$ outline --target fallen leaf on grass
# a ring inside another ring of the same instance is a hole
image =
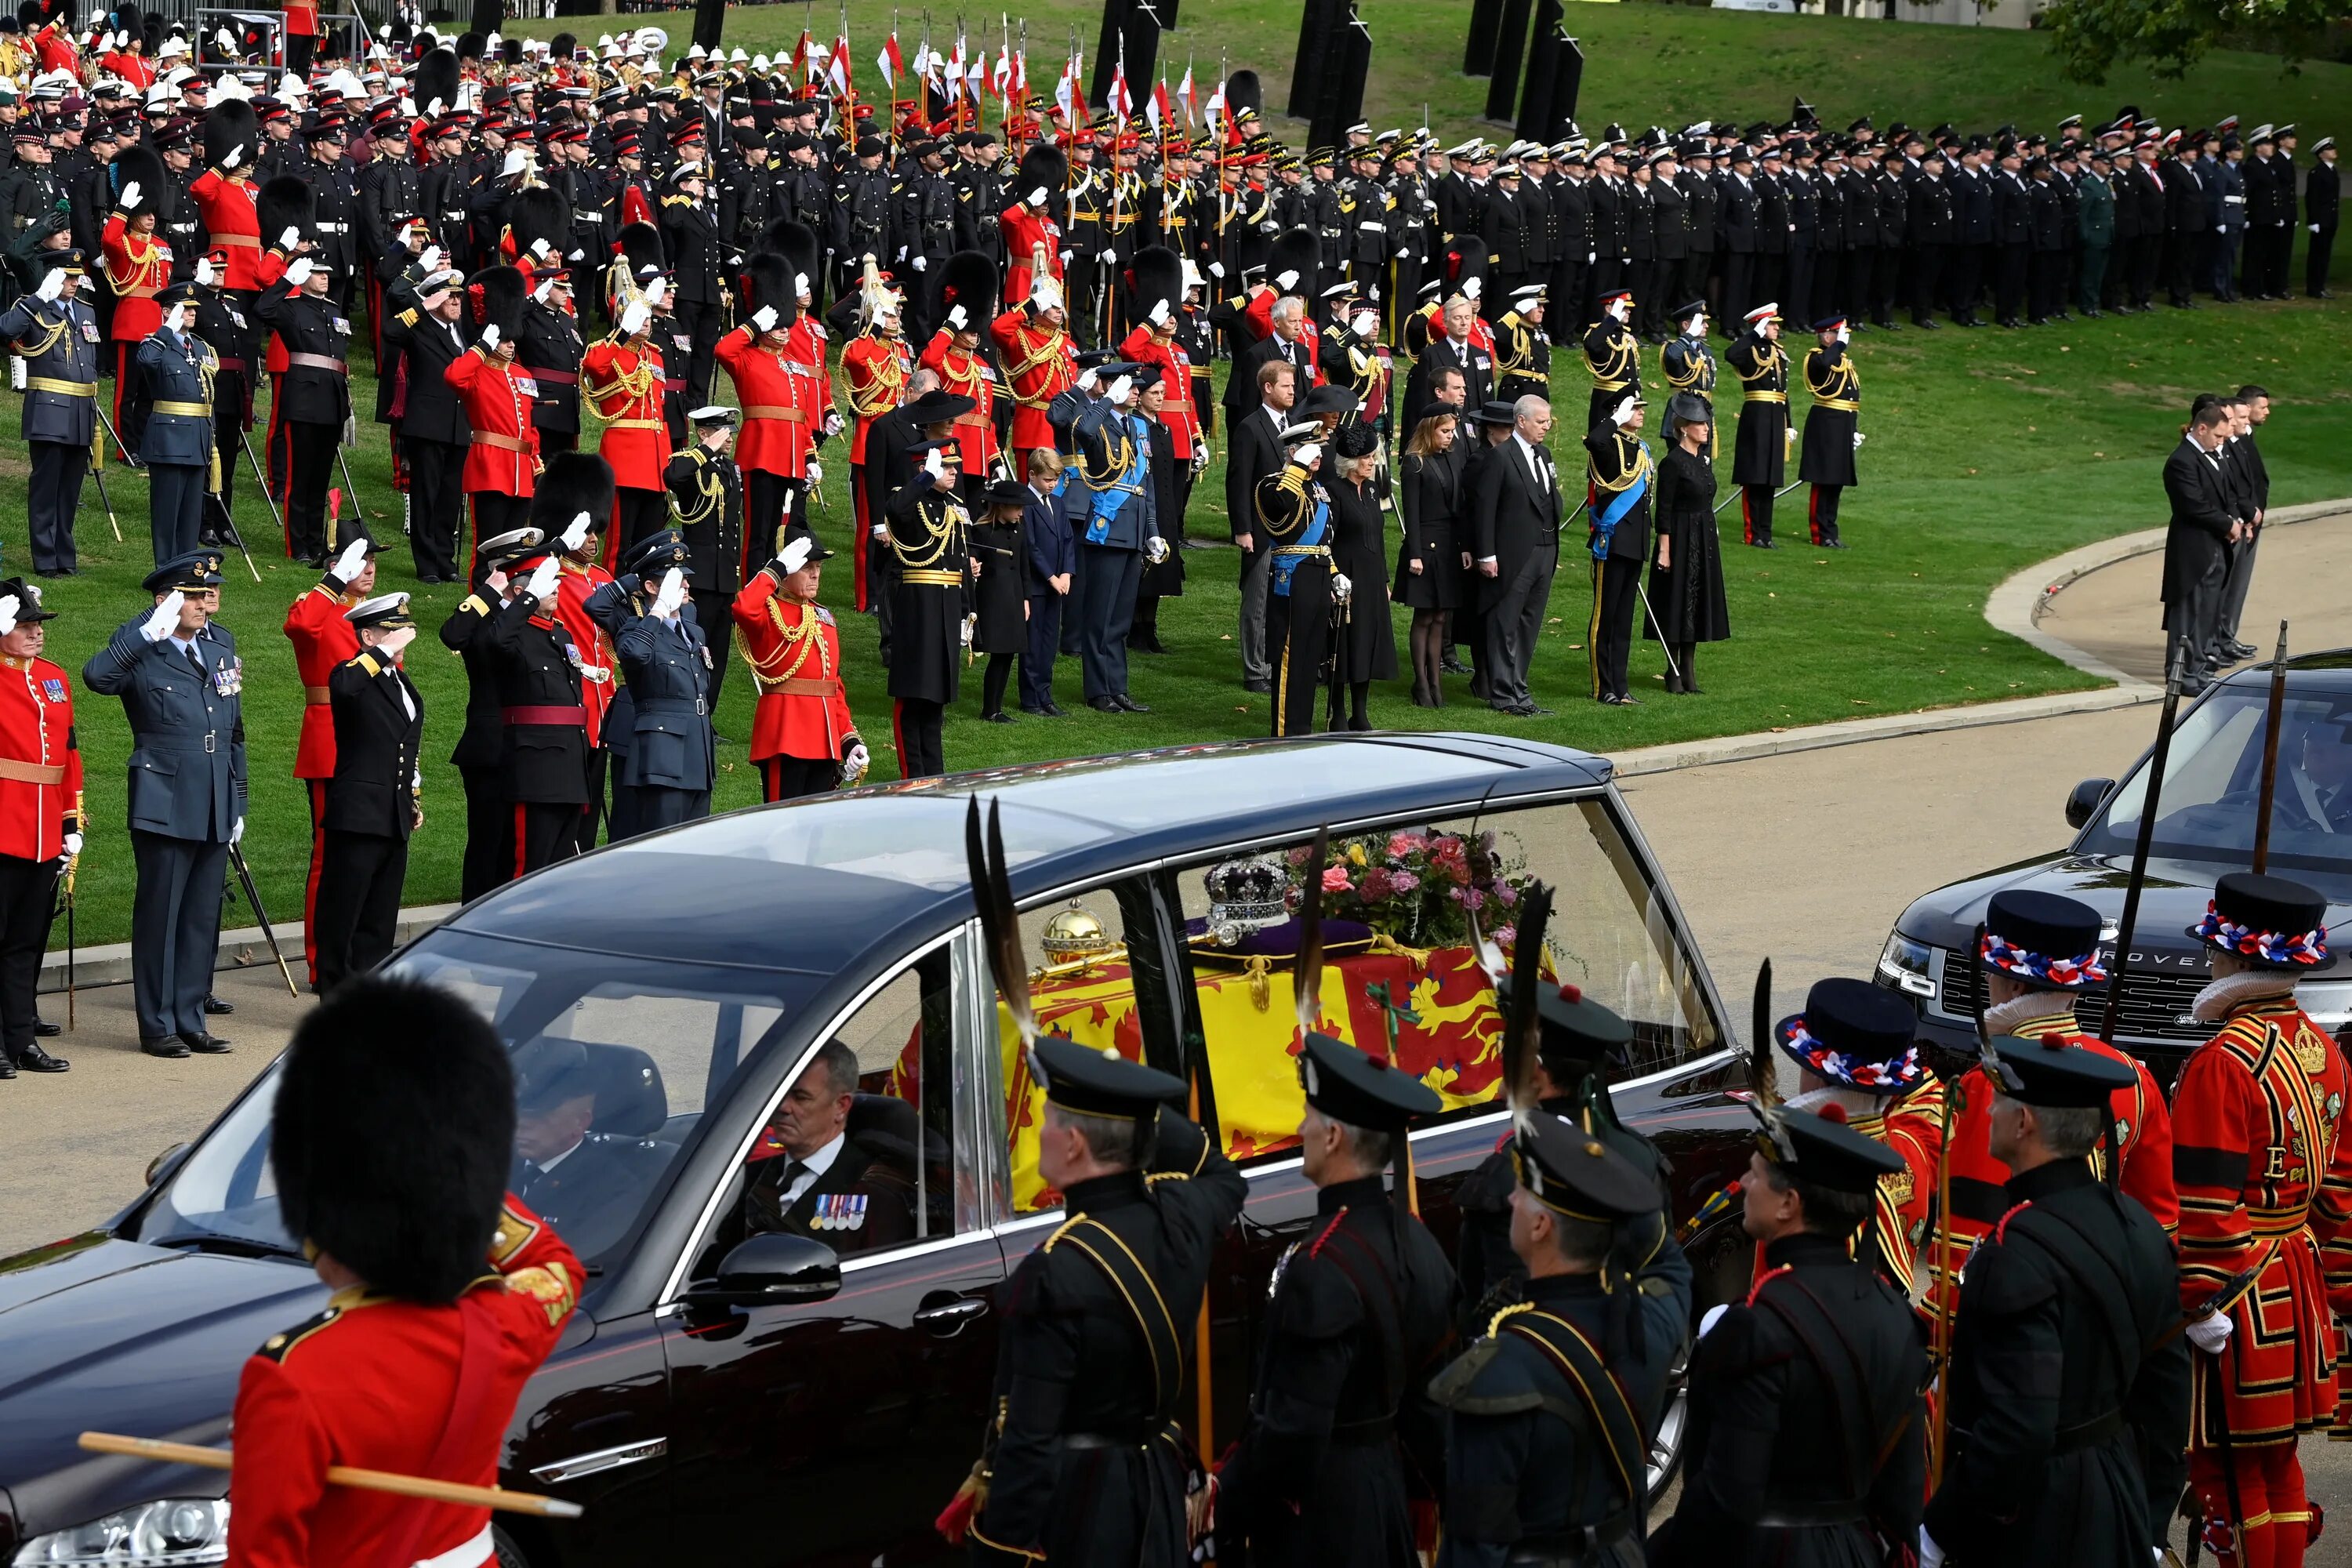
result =
[[[1858,699],[1849,699],[1853,705],[1864,706],[1871,705],[1871,700],[1856,698]]]
[[[1251,710],[1248,704],[1239,705],[1234,710],[1238,713],[1247,714]]]

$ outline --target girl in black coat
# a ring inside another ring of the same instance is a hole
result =
[[[1458,434],[1456,420],[1449,410],[1423,418],[1409,438],[1401,468],[1404,530],[1398,557],[1394,597],[1414,610],[1409,640],[1415,706],[1443,707],[1443,657],[1451,645],[1449,616],[1464,600],[1464,552],[1455,529],[1461,500],[1462,466],[1454,448]]]
[[[970,530],[970,552],[980,574],[973,587],[974,624],[972,649],[988,658],[983,676],[983,719],[991,722],[1013,723],[1002,702],[1016,658],[1026,648],[1026,605],[1024,580],[1024,549],[1021,535],[1021,520],[1030,495],[1026,486],[1007,479],[992,483],[983,500],[986,521]]]
[[[1667,691],[1697,695],[1693,659],[1697,643],[1728,639],[1729,632],[1719,540],[1714,512],[1717,479],[1706,456],[1712,424],[1706,402],[1685,393],[1671,400],[1668,417],[1675,438],[1658,465],[1654,514],[1656,542],[1650,584],[1650,605],[1654,618],[1644,635],[1664,643],[1670,660]]]

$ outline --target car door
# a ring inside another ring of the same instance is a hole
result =
[[[994,1296],[1004,1272],[967,1121],[984,1100],[967,1070],[975,1056],[958,1003],[970,997],[968,938],[960,934],[906,962],[811,1042],[811,1055],[787,1080],[772,1116],[802,1076],[821,1070],[816,1042],[839,1041],[856,1054],[860,1090],[851,1119],[896,1131],[855,1139],[904,1163],[915,1235],[901,1243],[859,1247],[867,1215],[839,1205],[812,1234],[842,1247],[839,1289],[827,1300],[806,1303],[710,1308],[682,1298],[659,1310],[671,1389],[670,1467],[676,1517],[706,1552],[731,1562],[802,1564],[913,1563],[949,1555],[929,1524],[967,1473],[982,1442],[995,1359]],[[757,1182],[770,1129],[755,1136],[688,1268],[686,1296],[760,1220],[744,1191]]]

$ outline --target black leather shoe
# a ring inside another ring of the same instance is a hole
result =
[[[999,724],[1009,724],[1016,722],[1012,714],[1000,710],[982,714],[982,717],[984,721]]]
[[[1832,540],[1822,542],[1821,548],[1834,550],[1844,550],[1849,547],[1841,540]]]
[[[183,1032],[180,1037],[184,1043],[188,1050],[200,1054],[226,1054],[232,1049],[231,1043],[223,1038],[205,1032]]]
[[[162,1058],[182,1058],[190,1055],[188,1047],[178,1036],[167,1036],[156,1038],[142,1039],[140,1048],[144,1054]]]
[[[50,1055],[37,1044],[16,1048],[13,1054],[15,1069],[28,1073],[61,1073],[69,1070],[69,1062]]]
[[[1062,709],[1056,704],[1049,703],[1043,710],[1046,716],[1058,718],[1067,716],[1066,710]]]
[[[1271,679],[1244,680],[1243,688],[1245,691],[1259,694],[1270,694],[1273,689]]]
[[[1022,712],[1034,716],[1048,716],[1053,710],[1048,707],[1032,706],[1024,703],[1022,707]]]
[[[1472,667],[1450,655],[1442,659],[1440,668],[1444,673],[1456,675],[1470,675],[1475,673]]]
[[[0,1082],[14,1079],[17,1075],[16,1067],[5,1051],[0,1051]]]
[[[1120,693],[1114,700],[1120,710],[1131,713],[1147,713],[1151,711],[1150,706],[1140,703],[1126,693]]]
[[[234,1005],[222,1000],[215,995],[207,994],[204,1005],[204,1011],[206,1016],[226,1016],[235,1013]]]
[[[54,1037],[62,1033],[62,1026],[48,1021],[37,1018],[34,1032],[37,1037]]]
[[[1124,710],[1115,699],[1108,697],[1088,700],[1087,706],[1097,711],[1111,714],[1117,714]]]

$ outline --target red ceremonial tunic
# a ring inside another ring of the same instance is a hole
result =
[[[750,757],[756,763],[775,756],[840,761],[857,735],[843,686],[837,629],[832,613],[824,606],[781,597],[773,572],[757,572],[735,597],[732,608],[739,645],[752,670],[758,693]]]
[[[1027,191],[1014,192],[1015,201],[1001,214],[1000,231],[1008,262],[1003,299],[1026,301],[1034,283],[1033,254],[1036,246],[1043,245],[1047,276],[1058,280],[1064,277],[1061,231],[1048,211],[1032,207],[1026,203]]]
[[[904,388],[911,369],[909,353],[902,338],[869,332],[849,341],[840,356],[854,416],[849,460],[854,466],[864,463],[867,433],[872,421],[901,405]]]
[[[245,177],[243,167],[226,174],[209,168],[191,184],[190,193],[196,201],[211,245],[226,249],[226,275],[221,285],[231,290],[256,290],[267,285],[258,271],[262,250],[254,184]]]
[[[354,1289],[336,1293],[318,1316],[268,1341],[245,1364],[234,1410],[228,1563],[232,1568],[303,1568],[446,1558],[451,1568],[471,1568],[493,1560],[489,1511],[327,1483],[326,1471],[334,1465],[376,1469],[484,1487],[499,1484],[498,1463],[520,1391],[554,1347],[577,1299],[583,1271],[575,1256],[556,1234],[509,1195],[483,1275],[456,1303],[428,1306]]]
[[[796,350],[798,322],[783,348],[767,346],[758,342],[755,329],[747,325],[720,338],[715,353],[735,384],[744,421],[736,449],[736,462],[744,472],[760,471],[795,479],[805,478],[814,436],[809,406],[821,376]]]
[[[608,673],[601,681],[583,675],[581,683],[587,743],[592,749],[600,744],[602,725],[614,694],[617,663],[614,648],[604,629],[586,612],[586,603],[599,587],[614,581],[612,574],[597,563],[582,565],[562,560],[557,587],[557,617],[584,664],[599,666]],[[609,519],[602,526],[611,528]]]
[[[1951,1193],[1948,1252],[1938,1256],[1930,1246],[1928,1286],[1920,1304],[1921,1315],[1931,1323],[1948,1310],[1958,1293],[1952,1271],[1963,1265],[1977,1239],[1993,1229],[2011,1206],[2005,1191],[2011,1169],[1990,1152],[1990,1113],[1997,1089],[1979,1066],[1969,1069],[1958,1083],[1949,1160]],[[2117,1180],[2118,1189],[2142,1205],[2169,1235],[2179,1226],[2179,1206],[2174,1184],[2172,1124],[2168,1109],[2149,1069],[2128,1053],[2076,1030],[2071,1008],[2021,1022],[2004,1032],[2021,1038],[2055,1038],[2132,1066],[2137,1074],[2135,1084],[2112,1095],[2112,1113],[2118,1124],[2123,1157]],[[2103,1151],[2093,1155],[2093,1165],[2104,1174]]]
[[[1147,325],[1139,325],[1121,344],[1121,353],[1129,361],[1160,366],[1165,396],[1160,419],[1171,432],[1173,459],[1179,462],[1190,462],[1200,439],[1199,416],[1192,394],[1192,377],[1189,354],[1175,339],[1173,328],[1156,332]]]
[[[2352,1270],[2323,1283],[2322,1250],[2340,1268],[2339,1240],[2352,1214],[2352,1140],[2342,1137],[2347,1068],[2337,1045],[2287,996],[2273,996],[2235,1008],[2221,1032],[2189,1058],[2175,1092],[2172,1126],[2180,1215],[2178,1235],[2184,1313],[2197,1319],[2242,1270],[2257,1269],[2253,1289],[2229,1308],[2235,1328],[2221,1357],[2197,1356],[2199,1380],[2220,1377],[2219,1402],[2200,1387],[2190,1447],[2219,1449],[2221,1435],[2213,1415],[2218,1402],[2236,1448],[2292,1443],[2301,1432],[2326,1426],[2336,1415],[2336,1335],[2329,1310],[2352,1305]]]
[[[45,659],[0,656],[0,855],[35,861],[54,860],[63,854],[62,835],[79,828],[82,815],[83,773],[73,717],[70,680],[62,668]]]
[[[991,334],[999,349],[1009,392],[1015,405],[1010,429],[1010,445],[1019,451],[1057,445],[1045,412],[1055,397],[1074,384],[1077,376],[1075,347],[1066,331],[1032,317],[1024,305],[1004,312],[991,324]]]
[[[305,703],[293,776],[304,780],[331,778],[335,771],[336,749],[328,679],[334,669],[360,654],[360,639],[343,613],[354,602],[321,584],[313,586],[290,605],[282,628],[294,647],[299,674],[304,687]]]
[[[37,51],[44,71],[63,70],[79,78],[79,50],[61,23],[52,22],[41,29],[37,39]]]
[[[919,363],[940,375],[944,392],[973,400],[975,408],[955,419],[953,431],[962,455],[964,474],[983,480],[990,479],[998,450],[993,413],[993,373],[980,355],[953,347],[951,332],[942,327],[924,352]]]
[[[461,482],[466,492],[494,491],[522,498],[532,496],[541,438],[532,419],[536,398],[535,384],[518,362],[509,363],[478,345],[455,358],[444,372],[445,382],[457,393],[473,429]]]
[[[144,237],[131,234],[123,216],[117,212],[108,217],[101,237],[107,283],[115,299],[110,334],[114,342],[142,342],[160,328],[163,313],[155,298],[170,282],[173,265],[172,249],[152,234]]]
[[[618,487],[642,490],[666,490],[665,473],[673,451],[663,409],[664,367],[660,351],[649,342],[635,347],[615,336],[592,344],[583,355],[579,385],[597,416],[605,422],[597,450],[613,468]]]
[[[142,94],[152,86],[155,75],[153,67],[143,55],[127,49],[108,52],[100,58],[100,71],[111,74],[121,79]]]
[[[284,0],[283,5],[287,35],[316,37],[320,33],[315,0]]]

